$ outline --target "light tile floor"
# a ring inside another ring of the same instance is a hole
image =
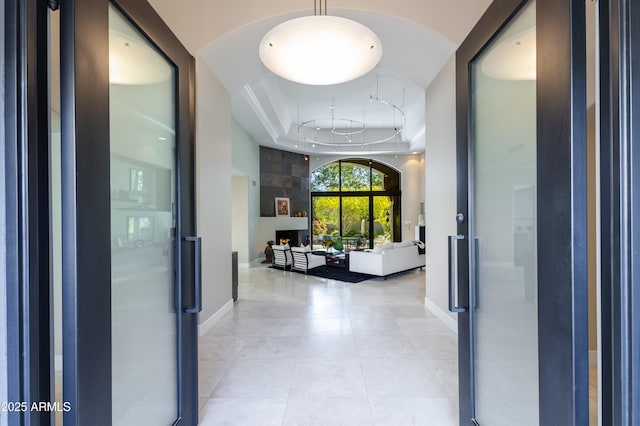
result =
[[[240,271],[239,299],[234,309],[200,340],[200,425],[332,425],[420,425],[441,426],[457,424],[457,348],[455,334],[424,308],[425,272],[414,271],[384,279],[376,279],[353,284],[273,270],[265,267],[256,267]]]
[[[200,391],[201,425],[457,425],[457,348],[455,336],[424,308],[424,273],[413,272],[393,277],[387,281],[377,279],[359,284],[349,284],[299,275],[290,275],[260,267],[241,271],[240,299],[234,310],[200,341]],[[594,365],[590,369],[590,425],[597,426],[597,369]],[[56,401],[62,402],[62,373],[56,370]],[[57,412],[55,425],[62,425],[62,414]]]

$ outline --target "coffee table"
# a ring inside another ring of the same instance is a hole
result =
[[[349,253],[342,252],[340,251],[328,252],[324,250],[312,251],[312,253],[318,255],[324,255],[326,259],[327,266],[332,267],[347,269],[348,271],[349,265]]]

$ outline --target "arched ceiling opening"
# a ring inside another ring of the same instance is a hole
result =
[[[328,86],[308,86],[290,82],[274,75],[261,62],[258,55],[258,43],[270,28],[291,18],[313,14],[313,1],[287,0],[272,2],[249,0],[221,3],[208,0],[149,0],[152,5],[191,52],[206,62],[229,92],[232,100],[232,114],[240,124],[259,144],[286,150],[319,154],[359,155],[395,152],[399,154],[424,150],[424,103],[425,89],[450,57],[489,4],[490,0],[450,0],[446,2],[430,0],[400,0],[393,2],[386,0],[335,0],[328,2],[328,14],[352,19],[369,27],[380,37],[383,48],[382,60],[370,73],[350,82]],[[361,125],[368,129],[362,136],[351,131]],[[303,122],[310,122],[305,134],[298,130]],[[332,132],[332,127],[343,127],[344,131]],[[385,102],[370,102],[372,97]],[[333,116],[337,121],[325,120]],[[348,137],[342,133],[355,133]]]

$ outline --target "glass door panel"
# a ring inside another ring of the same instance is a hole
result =
[[[112,293],[112,369],[113,421],[115,425],[172,425],[178,416],[177,330],[175,245],[176,209],[175,69],[136,28],[111,5],[109,15],[110,109],[110,150]]]
[[[476,420],[481,425],[538,425],[538,310],[537,305],[536,206],[536,25],[535,4],[532,0],[503,30],[471,65],[471,138],[473,165],[470,227],[472,270],[471,278],[473,315]]]
[[[348,249],[363,248],[369,248],[369,221],[370,213],[369,209],[370,203],[370,196],[356,196],[354,197],[342,197],[342,234],[343,246]]]
[[[312,198],[312,244],[314,249],[320,249],[333,244],[333,239],[340,234],[340,197],[330,197],[332,196],[322,197],[317,196]]]
[[[395,197],[381,196],[374,196],[373,201],[374,220],[373,227],[373,241],[374,245],[379,245],[390,242],[393,242],[393,216],[394,204],[392,200]]]

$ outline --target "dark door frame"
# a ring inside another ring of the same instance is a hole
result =
[[[537,0],[537,119],[538,315],[540,424],[588,425],[588,345],[587,254],[586,65],[585,5],[583,0]],[[527,1],[517,0],[495,0],[457,51],[457,113],[458,211],[469,218],[469,183],[470,93],[469,64]],[[472,393],[474,368],[472,359],[473,319],[469,312],[469,301],[473,299],[474,277],[469,276],[469,244],[459,260],[459,299],[466,311],[458,315],[459,344],[460,424],[473,424],[474,404]],[[466,219],[458,227],[458,235],[469,237],[469,224]]]
[[[640,46],[640,8],[637,2],[630,0],[599,0],[600,107],[601,251],[601,337],[602,395],[601,408],[603,424],[617,426],[640,424],[640,257],[640,162],[640,137],[636,129],[640,112],[640,86],[637,81],[640,74],[640,63],[636,54]]]
[[[109,0],[67,0],[61,6],[61,91],[63,247],[63,326],[64,400],[69,402],[72,410],[64,414],[65,425],[112,425],[111,346],[111,260],[110,209],[109,73],[108,16]],[[176,424],[197,425],[197,316],[185,311],[195,304],[195,277],[193,248],[182,242],[182,238],[195,235],[194,134],[194,59],[147,2],[138,0],[113,0],[113,4],[139,28],[176,67],[176,118],[178,204],[177,209],[177,280],[176,305],[178,313],[178,417]]]
[[[3,24],[2,68],[4,89],[3,110],[5,129],[2,155],[4,196],[0,201],[6,223],[2,224],[6,233],[6,269],[5,273],[7,320],[7,368],[8,402],[21,404],[7,413],[9,425],[35,425],[48,423],[52,413],[29,410],[33,402],[54,400],[51,377],[53,369],[52,357],[53,343],[52,335],[51,274],[49,242],[50,229],[49,200],[50,147],[48,57],[48,8],[46,2],[34,0],[1,1]]]

